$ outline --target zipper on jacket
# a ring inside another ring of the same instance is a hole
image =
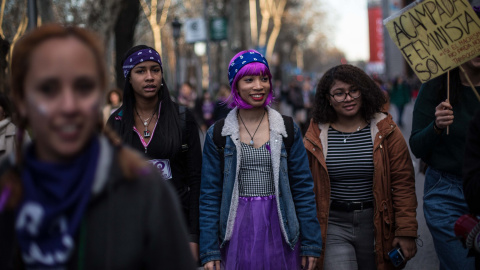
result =
[[[392,128],[381,140],[380,144],[373,150],[373,153],[381,146],[383,142],[395,129],[396,128]],[[378,169],[377,171],[378,164],[377,166],[374,162],[374,173],[373,180],[374,178],[375,180]],[[376,214],[378,210],[378,208],[376,204],[374,202],[374,214]],[[375,181],[373,181],[372,187],[372,191],[375,190]]]

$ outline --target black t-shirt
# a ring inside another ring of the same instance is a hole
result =
[[[198,130],[198,126],[191,112],[187,108],[183,117],[180,116],[180,122],[186,120],[185,129],[182,133],[182,144],[188,144],[188,151],[182,152],[181,146],[176,153],[170,156],[163,155],[161,150],[164,145],[161,139],[161,133],[165,132],[160,124],[157,124],[151,134],[151,138],[147,146],[146,152],[139,135],[143,135],[144,129],[138,130],[138,134],[132,127],[132,141],[129,145],[141,153],[159,169],[168,163],[171,170],[171,176],[163,169],[164,177],[176,188],[189,228],[192,242],[198,242],[199,228],[198,221],[199,211],[198,206],[199,202],[201,171],[201,160],[202,156],[200,140]],[[121,121],[122,109],[118,109],[115,113],[111,115],[107,123],[122,137]],[[164,107],[161,107],[160,118],[164,113]]]

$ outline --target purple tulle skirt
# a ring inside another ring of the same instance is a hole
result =
[[[300,269],[300,246],[298,241],[293,251],[285,241],[280,226],[275,195],[265,197],[240,197],[232,237],[222,250],[222,269],[231,270],[264,270],[273,269],[277,270],[284,269],[288,270]]]

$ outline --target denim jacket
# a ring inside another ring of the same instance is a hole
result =
[[[322,244],[320,226],[316,217],[316,208],[313,190],[313,180],[309,167],[306,153],[298,126],[294,125],[294,142],[290,150],[290,155],[287,159],[287,153],[282,137],[287,137],[286,129],[281,115],[276,111],[267,107],[270,127],[270,145],[275,188],[275,194],[282,233],[286,242],[293,249],[297,242],[301,239],[301,256],[307,256],[320,257]],[[220,157],[213,139],[213,126],[208,129],[204,144],[200,198],[200,257],[203,264],[213,260],[221,260],[220,249],[231,239],[239,200],[239,188],[238,177],[240,166],[241,153],[237,115],[237,109],[233,109],[226,118],[222,132],[222,136],[226,136],[226,142],[224,152],[224,157]],[[220,158],[224,158],[224,170],[222,173]]]

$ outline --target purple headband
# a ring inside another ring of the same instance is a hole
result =
[[[160,56],[154,49],[150,49],[146,48],[148,49],[143,49],[135,52],[129,56],[126,59],[122,68],[123,69],[124,77],[126,78],[130,71],[137,65],[142,62],[147,61],[154,61],[159,63],[163,73],[163,71],[162,64]]]

